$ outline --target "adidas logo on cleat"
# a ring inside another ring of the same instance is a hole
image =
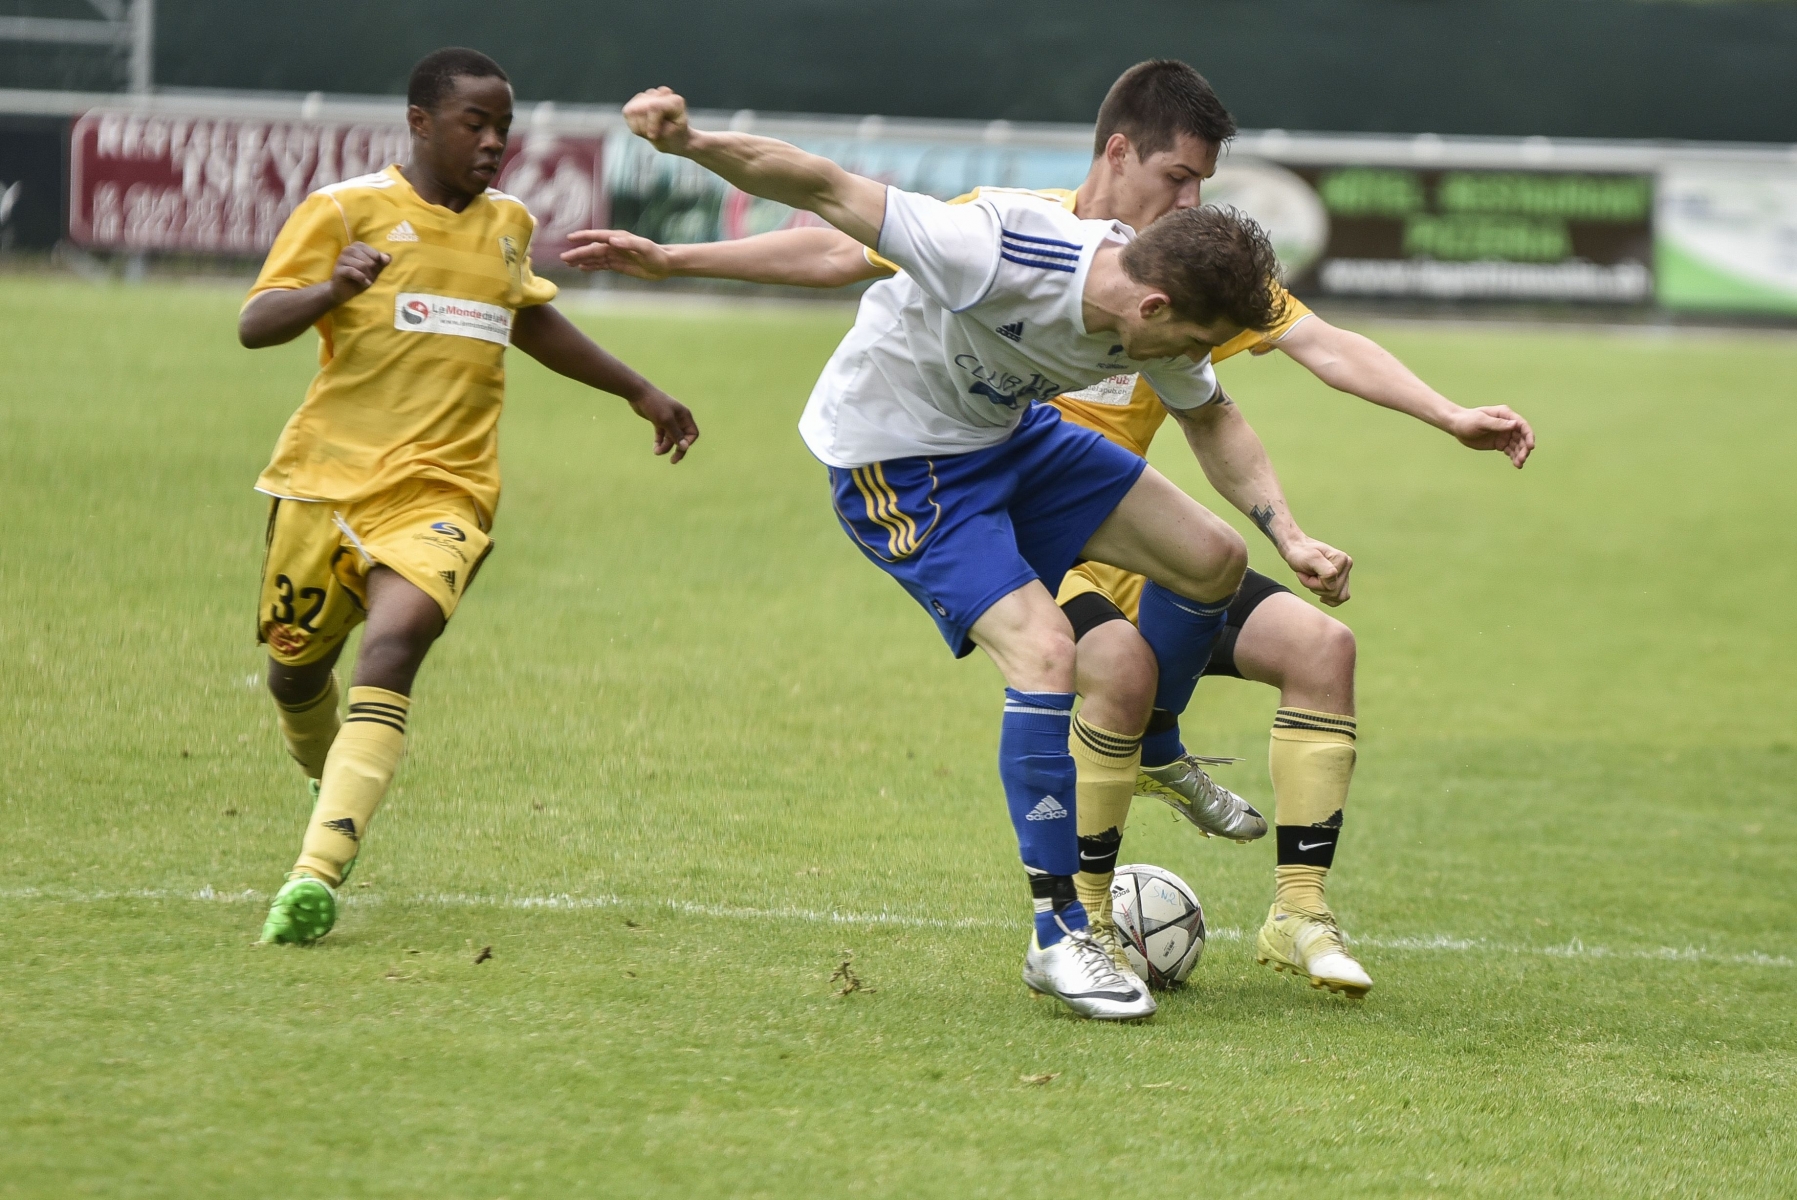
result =
[[[324,822],[323,827],[339,833],[349,838],[353,841],[360,841],[352,818],[343,817]]]
[[[407,219],[403,221],[389,233],[386,240],[390,242],[417,242],[421,240]]]
[[[1044,796],[1026,815],[1026,820],[1032,822],[1053,820],[1064,818],[1069,815],[1067,809],[1051,796]]]
[[[1024,327],[1023,321],[1019,320],[999,327],[995,330],[999,335],[1015,343],[1020,343]]]

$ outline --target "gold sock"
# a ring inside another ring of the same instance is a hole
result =
[[[1357,724],[1353,716],[1282,707],[1278,710],[1271,736],[1269,761],[1274,792],[1277,853],[1275,904],[1286,911],[1326,913],[1325,884],[1342,827],[1343,813],[1355,765]]]
[[[336,887],[346,878],[375,811],[392,780],[403,753],[409,697],[370,686],[350,688],[348,714],[325,762],[320,791],[295,868]]]
[[[1093,920],[1110,919],[1110,888],[1140,764],[1141,739],[1095,727],[1076,714],[1068,743],[1076,765],[1076,813],[1081,869],[1074,877],[1075,892]]]
[[[341,725],[338,710],[339,694],[336,677],[332,672],[324,689],[313,699],[292,705],[276,700],[278,723],[289,753],[310,779],[321,779],[328,753]]]

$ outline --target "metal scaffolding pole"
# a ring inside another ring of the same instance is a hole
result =
[[[154,17],[154,0],[135,0],[130,12],[131,38],[130,75],[129,89],[135,94],[146,95],[153,91]]]
[[[104,20],[0,16],[0,41],[105,47],[128,54],[127,84],[130,93],[146,95],[153,89],[154,0],[87,0]]]

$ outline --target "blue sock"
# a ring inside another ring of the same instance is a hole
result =
[[[1076,814],[1076,771],[1068,745],[1074,697],[1073,693],[1029,693],[1007,688],[999,749],[999,770],[1022,859],[1031,881],[1038,944],[1046,948],[1065,937],[1062,926],[1074,931],[1087,926],[1087,914],[1074,896],[1072,877],[1079,869]]]
[[[1173,724],[1156,730],[1154,721],[1143,742],[1143,764],[1156,766],[1171,762],[1183,752],[1176,720],[1189,703],[1200,676],[1207,665],[1214,642],[1224,625],[1232,597],[1208,604],[1182,598],[1150,581],[1143,588],[1139,612],[1139,630],[1156,655],[1160,674],[1153,707],[1174,716]]]
[[[1142,763],[1149,766],[1160,766],[1173,762],[1186,752],[1180,733],[1178,715],[1156,707],[1152,713],[1142,743]]]

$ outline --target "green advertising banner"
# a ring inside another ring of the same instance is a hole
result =
[[[1690,311],[1720,311],[1797,315],[1797,166],[1730,164],[1676,164],[1662,172],[1656,236],[1660,302],[1668,308]]]
[[[1527,300],[1638,304],[1652,301],[1654,182],[1652,174],[1489,170],[1422,170],[1356,166],[1302,167],[1293,172],[1313,189],[1327,218],[1328,236],[1313,265],[1292,281],[1297,290],[1339,295],[1466,300]]]

